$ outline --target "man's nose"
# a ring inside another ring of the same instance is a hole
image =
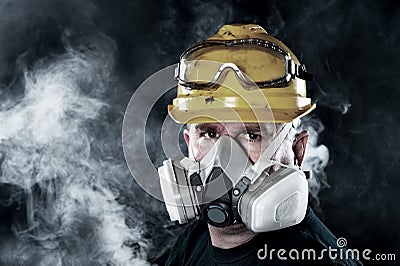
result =
[[[233,132],[234,133],[230,132],[232,133],[225,131],[227,132],[222,132],[221,136],[227,136],[233,139],[237,140],[237,139],[239,135],[239,133]]]

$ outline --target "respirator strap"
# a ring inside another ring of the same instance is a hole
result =
[[[237,183],[232,192],[232,211],[234,216],[234,220],[238,222],[242,221],[238,209],[239,201],[242,196],[247,190],[251,182],[250,183],[250,179],[245,176]]]
[[[252,167],[257,174],[258,172],[258,174],[257,178],[261,173],[263,171],[267,168],[274,164],[275,163],[271,163],[271,159],[273,155],[274,155],[281,145],[288,134],[292,127],[292,123],[286,123],[275,137],[268,147],[266,149]]]

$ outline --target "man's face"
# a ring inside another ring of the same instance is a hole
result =
[[[206,123],[202,124],[190,124],[184,132],[184,137],[188,146],[189,156],[198,161],[201,160],[219,138],[224,135],[228,135],[236,140],[244,149],[252,161],[256,162],[263,152],[272,141],[281,128],[283,124],[267,123]],[[285,140],[274,156],[273,159],[287,165],[294,165],[294,154],[292,148],[293,139],[289,136]]]
[[[244,149],[252,161],[256,162],[283,126],[283,124],[267,123],[205,123],[203,124],[190,124],[184,132],[184,137],[187,144],[190,157],[198,161],[202,159],[212,147],[215,142],[223,135],[228,135],[236,140]],[[304,131],[294,136],[294,130],[292,130],[285,139],[271,159],[287,165],[294,165],[295,156],[299,167],[302,162],[308,137],[308,132]],[[220,228],[209,225],[208,226],[213,235],[227,236],[228,235],[241,235],[245,239],[255,233],[247,229],[244,224],[236,224]],[[274,165],[270,172],[276,171],[280,165]]]

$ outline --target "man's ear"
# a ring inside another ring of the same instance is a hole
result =
[[[188,128],[187,130],[186,128],[183,132],[183,136],[187,145],[187,147],[189,147],[189,143],[190,137]]]
[[[308,141],[309,135],[308,131],[303,131],[297,134],[296,133],[295,139],[293,143],[293,149],[295,157],[295,164],[297,161],[297,165],[300,167],[301,167],[304,157],[306,149],[306,145]]]

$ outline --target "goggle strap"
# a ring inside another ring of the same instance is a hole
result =
[[[306,71],[306,68],[304,64],[299,66],[300,65],[294,64],[294,73],[291,74],[293,74],[297,77],[304,80],[308,81],[312,81],[313,79],[313,75],[309,72]]]
[[[180,63],[178,62],[177,66],[175,68],[174,74],[174,78],[175,80],[179,80],[179,75],[180,67]]]

